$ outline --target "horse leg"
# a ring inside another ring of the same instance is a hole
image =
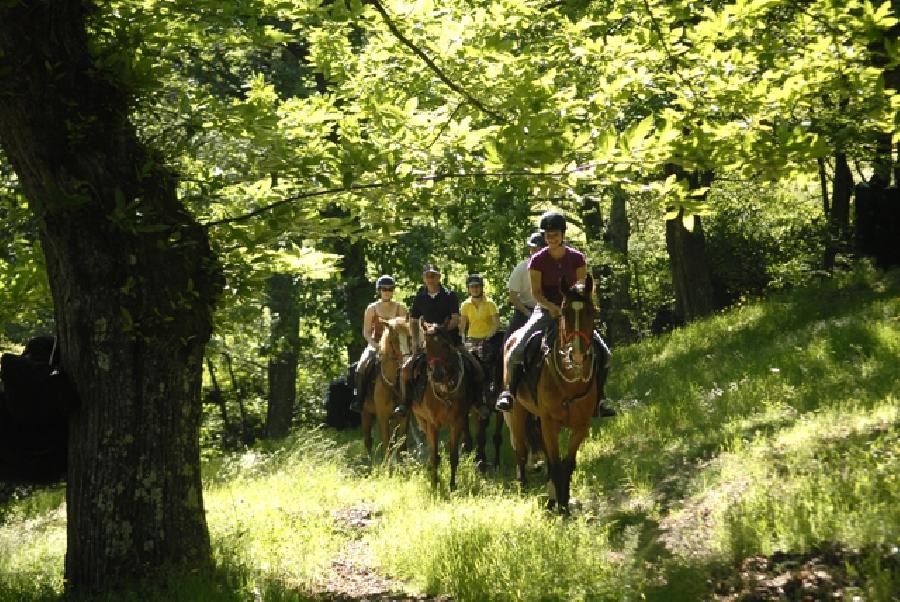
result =
[[[486,449],[487,431],[488,425],[490,418],[490,414],[486,417],[482,417],[479,412],[477,419],[476,452],[476,464],[480,472],[485,472],[487,465]]]
[[[395,428],[395,432],[399,442],[399,450],[403,452],[408,452],[408,435],[409,421],[407,416],[403,416],[398,422]]]
[[[427,421],[425,424],[420,423],[426,435],[426,439],[428,443],[430,455],[430,474],[432,485],[437,485],[438,481],[438,469],[440,458],[438,453],[439,435],[439,430],[437,426]]]
[[[525,422],[528,414],[521,404],[514,404],[510,412],[505,413],[504,417],[510,429],[511,443],[515,453],[517,469],[517,479],[523,489],[526,485],[526,463],[528,452],[525,435]]]
[[[541,431],[545,454],[547,459],[548,467],[548,492],[549,496],[547,505],[548,509],[553,509],[559,501],[558,498],[562,484],[559,448],[558,440],[561,426],[558,422],[546,416],[541,419]]]
[[[382,411],[376,417],[380,436],[382,443],[383,460],[386,464],[388,462],[392,451],[392,441],[390,423],[390,417]]]
[[[369,457],[372,458],[372,448],[373,442],[372,437],[373,415],[363,408],[361,423],[361,428],[364,438],[365,448]]]
[[[456,489],[456,477],[459,458],[460,440],[460,436],[468,424],[468,412],[462,412],[456,423],[451,425],[448,444],[449,448],[449,455],[451,472],[450,477],[450,490],[453,491]]]
[[[461,437],[463,450],[467,453],[473,450],[473,440],[468,420],[466,422],[462,430]]]
[[[495,467],[499,470],[501,463],[501,458],[500,451],[502,443],[504,422],[497,411],[490,412],[495,416],[495,424],[492,441],[495,453]],[[489,416],[487,420],[490,420],[490,414]]]
[[[578,449],[588,433],[588,427],[584,426],[572,429],[568,445],[566,457],[560,464],[560,472],[559,476],[560,482],[557,493],[558,501],[561,509],[567,510],[570,498],[570,490],[571,478],[576,465],[576,457]]]

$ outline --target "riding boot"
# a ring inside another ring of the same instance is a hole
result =
[[[514,401],[514,396],[518,389],[518,385],[520,380],[520,376],[522,371],[521,367],[515,367],[511,371],[509,387],[501,393],[495,405],[495,409],[506,413],[512,409]]]
[[[394,409],[392,415],[396,418],[403,418],[407,416],[409,407],[411,403],[413,392],[413,382],[404,380],[401,387],[401,400]]]

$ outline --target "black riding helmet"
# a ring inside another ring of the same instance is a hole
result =
[[[542,232],[535,232],[530,235],[526,243],[528,247],[537,248],[543,248],[547,245]]]
[[[467,287],[473,284],[477,284],[483,286],[484,282],[480,274],[472,273],[467,277],[466,284]]]
[[[375,287],[376,291],[380,291],[381,288],[387,286],[395,286],[395,280],[389,275],[381,275],[376,281]]]
[[[566,228],[566,219],[562,214],[555,211],[548,211],[543,213],[540,219],[539,225],[541,232],[554,231],[558,231],[565,232]]]

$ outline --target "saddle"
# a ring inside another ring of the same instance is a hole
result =
[[[523,386],[527,387],[532,399],[537,400],[537,389],[541,371],[541,366],[545,358],[550,354],[553,347],[553,342],[558,333],[558,326],[554,323],[549,326],[545,332],[534,332],[526,343],[520,383],[520,388]],[[610,352],[597,331],[593,331],[592,343],[594,351],[593,359],[594,363],[594,374],[598,378],[599,396],[603,399],[603,385],[610,361]]]

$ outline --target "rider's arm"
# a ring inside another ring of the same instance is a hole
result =
[[[362,330],[362,334],[365,340],[373,346],[377,346],[378,342],[373,340],[374,330],[375,309],[373,305],[369,305],[365,311]]]
[[[532,287],[532,293],[539,305],[540,305],[550,313],[551,317],[556,318],[560,315],[560,308],[545,297],[543,293],[542,282],[542,273],[537,270],[529,270],[529,275]]]
[[[521,300],[520,294],[518,291],[510,290],[509,293],[509,299],[512,305],[521,313],[526,316],[530,316],[532,310],[531,310],[524,305]]]
[[[495,334],[499,327],[499,316],[496,311],[491,317],[492,325],[490,333],[488,334],[486,338],[491,338]]]
[[[451,330],[459,327],[460,319],[460,313],[452,313],[449,320],[447,324],[447,330]]]
[[[468,319],[464,313],[459,316],[459,323],[458,328],[460,336],[465,341],[468,323]]]
[[[422,338],[421,331],[422,317],[411,319],[410,325],[410,329],[413,346],[414,351],[419,349]]]
[[[584,283],[586,279],[587,273],[587,265],[576,268],[576,279],[577,283]]]

